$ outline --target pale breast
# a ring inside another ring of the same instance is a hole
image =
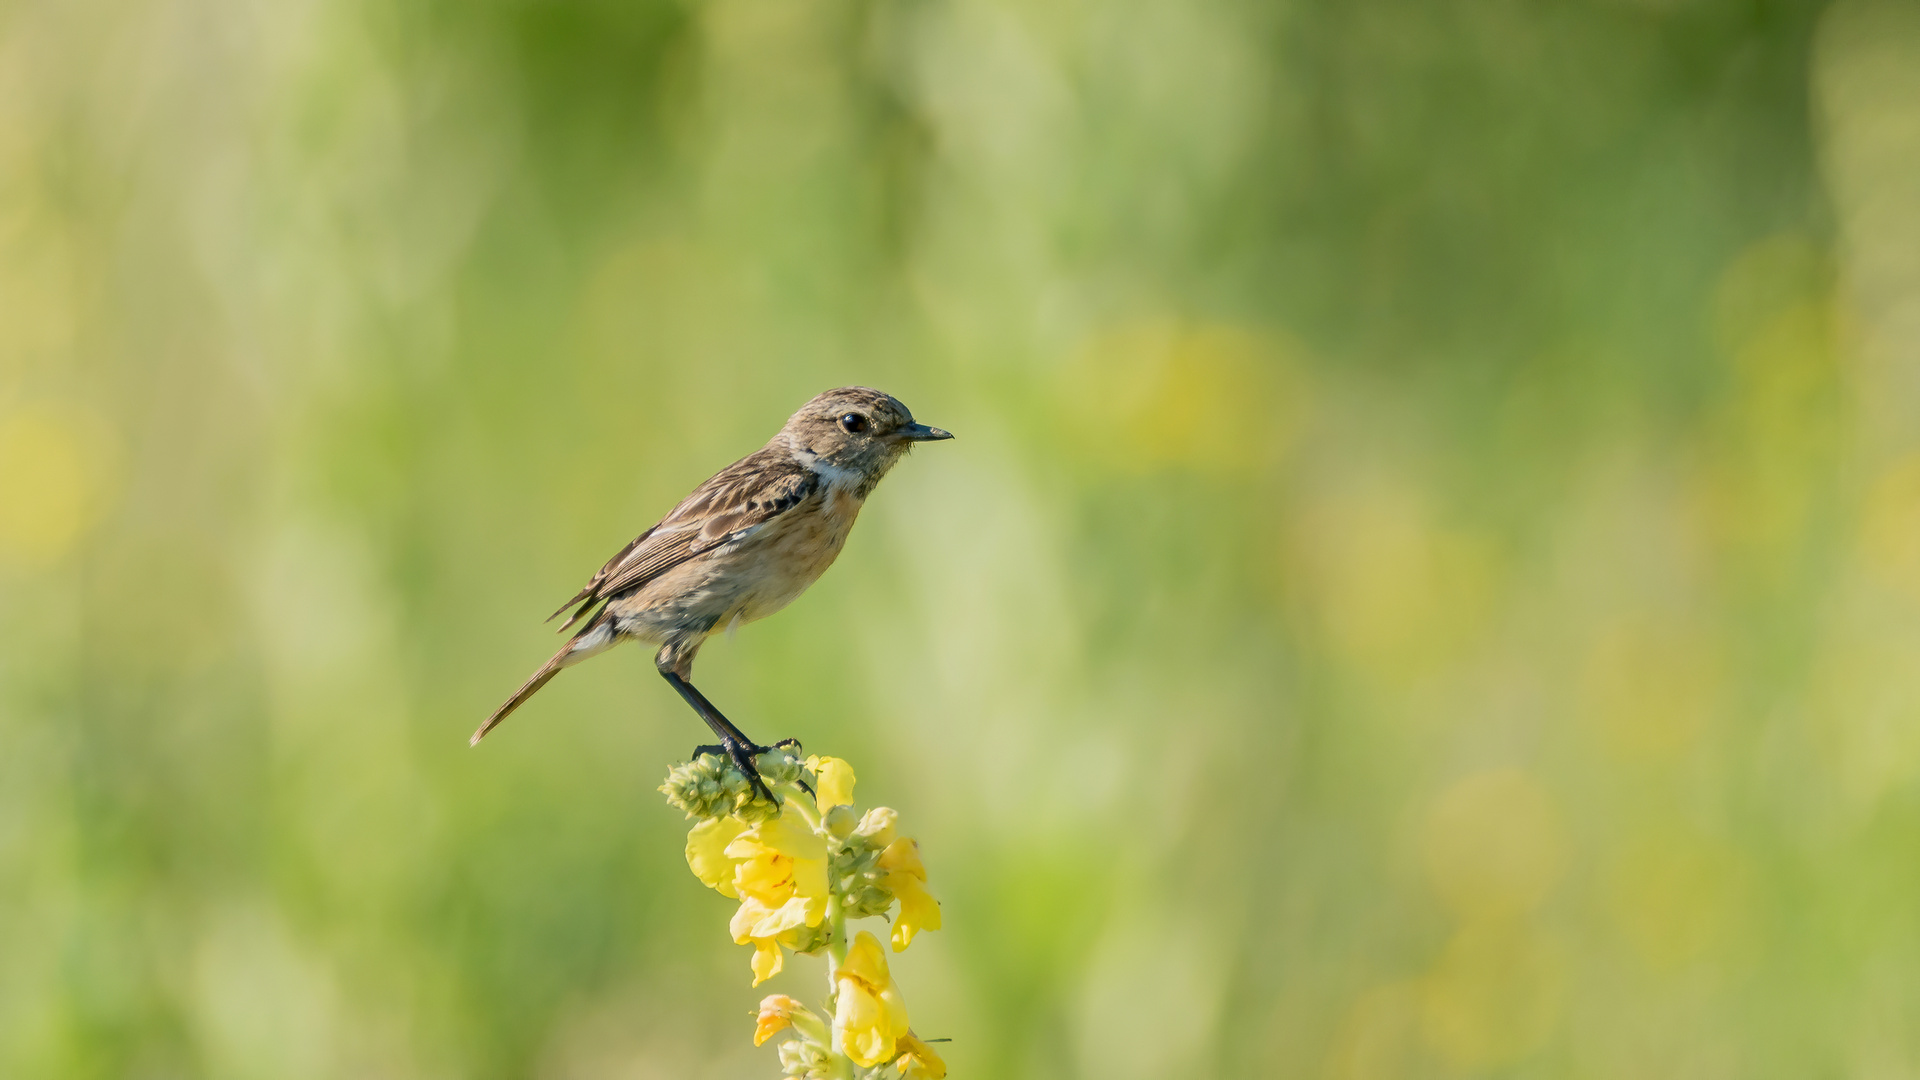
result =
[[[730,624],[761,619],[785,607],[824,573],[841,551],[862,503],[848,492],[814,495],[746,537],[672,569],[613,605],[621,621],[621,633],[653,639],[669,634],[725,629]]]
[[[841,551],[862,505],[850,495],[830,493],[824,499],[813,500],[771,523],[765,536],[755,536],[728,560],[735,564],[732,571],[751,582],[742,592],[736,612],[745,622],[771,615],[795,599],[825,572]]]

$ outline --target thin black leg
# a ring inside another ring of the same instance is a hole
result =
[[[757,745],[731,722],[693,685],[672,671],[661,671],[663,676],[723,742],[730,741],[737,742],[757,753],[764,753],[768,748]]]
[[[662,675],[721,740],[720,748],[747,777],[756,794],[770,802],[777,802],[760,776],[755,759],[769,748],[758,746],[733,724],[689,682],[670,670],[661,670]]]

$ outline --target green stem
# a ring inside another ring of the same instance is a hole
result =
[[[829,1002],[837,1005],[837,972],[847,959],[849,947],[846,935],[846,919],[839,897],[829,895],[825,917],[830,931],[827,949],[829,961]]]

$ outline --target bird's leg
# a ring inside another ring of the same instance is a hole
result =
[[[755,758],[769,749],[754,743],[730,721],[688,681],[670,668],[661,667],[661,674],[721,740],[719,749],[746,775],[756,794],[771,803],[778,803],[759,774]],[[701,751],[705,747],[696,749],[696,756]]]
[[[756,754],[765,753],[769,748],[756,744],[730,721],[692,684],[675,672],[670,670],[661,672],[663,676],[701,717],[724,743],[736,743]]]

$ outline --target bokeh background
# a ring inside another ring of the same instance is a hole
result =
[[[726,940],[727,905],[683,869],[684,824],[652,788],[704,733],[635,648],[568,672],[477,751],[465,736],[555,645],[540,619],[629,537],[825,386],[877,384],[960,438],[921,450],[881,487],[839,566],[787,613],[706,649],[700,683],[750,731],[846,757],[922,841],[948,925],[895,960],[915,1021],[962,1078],[1892,1078],[1920,1076],[1920,5],[1892,0],[12,0],[0,4],[0,1073],[23,1078],[773,1077],[773,1050],[751,1048],[747,951]],[[818,997],[820,961],[800,959],[770,989]]]

